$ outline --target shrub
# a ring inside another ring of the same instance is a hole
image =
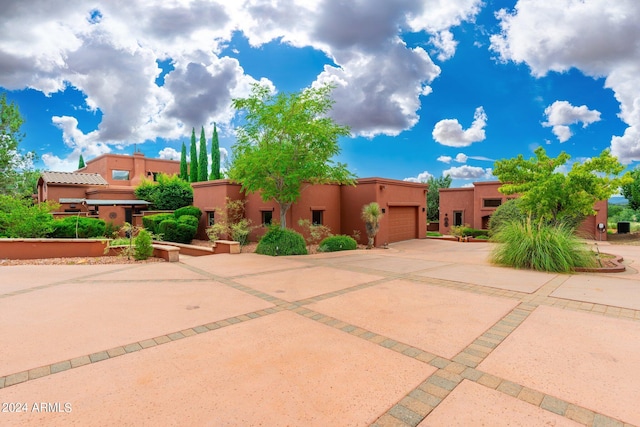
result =
[[[166,241],[177,242],[178,234],[178,223],[175,219],[171,218],[172,219],[166,219],[161,222],[158,226],[158,230],[159,234],[162,234],[162,239]]]
[[[45,237],[52,231],[52,227],[54,220],[51,212],[56,210],[60,205],[50,202],[34,204],[31,200],[4,195],[0,195],[0,236],[14,238],[38,238]]]
[[[346,250],[353,250],[357,248],[357,243],[352,237],[344,235],[334,235],[326,238],[320,242],[318,249],[319,252],[330,252]]]
[[[229,238],[240,243],[242,246],[248,243],[249,234],[255,227],[251,225],[251,220],[244,218],[245,207],[246,201],[242,200],[233,200],[227,197],[224,208],[217,207],[215,210],[215,223],[206,229],[207,235],[212,242],[224,238]]]
[[[196,228],[197,229],[199,222],[198,218],[195,217],[190,215],[183,215],[177,218],[178,223],[183,223]]]
[[[188,215],[194,217],[199,220],[201,218],[202,212],[200,209],[194,206],[185,206],[179,208],[175,210],[174,215],[177,219],[183,216]]]
[[[304,237],[301,234],[289,229],[282,229],[279,227],[272,226],[261,239],[256,249],[256,253],[261,254],[274,256],[283,255],[302,255],[307,254]]]
[[[143,229],[139,231],[138,235],[135,240],[135,249],[134,256],[136,260],[144,260],[150,257],[153,253],[153,249],[151,236],[149,232]]]
[[[175,242],[188,244],[191,243],[197,232],[197,227],[195,227],[183,222],[178,222],[177,227],[177,236]]]
[[[175,219],[174,215],[170,213],[161,213],[159,214],[151,215],[142,217],[143,224],[144,228],[154,234],[161,234],[159,226],[162,222],[168,219]]]
[[[164,174],[157,175],[157,183],[145,180],[136,188],[135,193],[136,197],[151,202],[156,210],[175,210],[182,207],[191,205],[193,202],[193,190],[189,183],[182,180],[176,175],[169,176]]]
[[[524,221],[526,217],[525,213],[520,208],[520,203],[519,199],[511,199],[499,206],[490,217],[488,225],[490,236],[497,232],[504,224],[516,221]]]
[[[298,219],[298,225],[302,228],[304,233],[303,236],[305,240],[308,245],[316,244],[326,238],[332,235],[330,227],[320,224],[312,224],[311,220],[305,219]]]
[[[66,218],[52,221],[53,229],[51,233],[51,237],[58,238],[89,238],[104,237],[106,226],[104,220],[96,218],[90,218],[79,216],[64,217]]]
[[[249,235],[253,227],[250,226],[251,223],[250,220],[243,218],[236,223],[231,225],[231,237],[233,241],[239,242],[241,246],[247,245]]]
[[[512,221],[501,225],[498,232],[492,238],[500,243],[493,251],[491,257],[494,263],[517,268],[524,268],[552,272],[571,272],[577,267],[589,267],[594,265],[595,261],[591,253],[581,241],[574,235],[573,228],[564,224],[556,225],[550,225],[543,222],[534,223],[529,219],[525,221]]]

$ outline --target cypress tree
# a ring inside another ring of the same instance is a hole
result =
[[[208,177],[208,163],[205,133],[204,131],[204,127],[201,128],[200,143],[200,149],[198,163],[199,172],[198,175],[198,181],[207,181]]]
[[[180,166],[180,178],[188,182],[189,180],[188,168],[186,156],[186,146],[183,140],[182,145],[181,153]]]
[[[190,149],[190,182],[198,182],[198,162],[196,144],[195,130],[196,129],[192,128],[191,144]]]
[[[211,180],[221,179],[220,172],[220,158],[219,143],[217,129],[215,122],[214,124],[214,129],[212,139],[212,150],[211,148],[212,167],[210,177]]]
[[[81,169],[85,167],[86,166],[82,154],[80,154],[79,160],[78,169]]]

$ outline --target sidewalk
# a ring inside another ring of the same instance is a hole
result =
[[[640,280],[640,246],[608,246],[600,250],[625,256],[627,273],[562,275],[500,268],[486,263],[492,244],[415,240],[393,244],[390,248],[294,257],[268,257],[252,254],[185,257],[178,263],[89,266],[26,266],[0,267],[0,425],[229,425],[364,426],[521,425],[640,425]]]

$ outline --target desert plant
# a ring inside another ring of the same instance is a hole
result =
[[[515,221],[522,221],[526,219],[526,215],[520,208],[520,199],[511,199],[500,205],[493,213],[489,219],[488,225],[490,234],[492,235],[497,232],[505,224]]]
[[[492,239],[500,244],[492,252],[491,258],[494,263],[517,268],[524,268],[552,272],[571,272],[577,267],[589,267],[594,265],[594,259],[591,253],[583,243],[575,236],[573,228],[564,224],[552,225],[542,221],[533,222],[530,217],[524,221],[513,221],[503,224]]]
[[[231,225],[231,237],[233,241],[239,242],[241,246],[245,246],[248,242],[249,235],[252,229],[250,220],[244,218],[239,221]]]
[[[318,252],[330,252],[346,250],[353,250],[357,248],[357,243],[352,237],[344,235],[337,235],[333,236],[330,236],[321,241],[318,248]]]
[[[380,225],[380,221],[383,215],[379,206],[377,202],[373,202],[363,206],[361,216],[365,224],[366,234],[367,232],[368,240],[367,249],[371,249],[374,244],[374,240],[379,230]]]
[[[134,258],[137,260],[145,260],[153,255],[153,250],[151,233],[144,229],[139,230],[139,231],[135,241]]]
[[[206,233],[211,241],[215,241],[225,237],[240,242],[241,245],[246,245],[251,231],[255,228],[250,220],[244,217],[246,200],[233,200],[227,197],[224,208],[219,207],[215,209],[216,216],[215,223],[206,229]]]
[[[271,226],[267,232],[260,240],[256,249],[256,253],[261,254],[274,256],[283,255],[302,255],[307,254],[307,251],[304,238],[301,234],[289,229],[285,229],[275,226]]]
[[[308,246],[316,244],[325,238],[331,236],[331,229],[325,225],[319,224],[313,224],[310,220],[306,219],[299,219],[298,224],[304,231],[303,236]]]

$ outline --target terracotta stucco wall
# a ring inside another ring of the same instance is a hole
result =
[[[474,201],[473,218],[470,218],[469,221],[464,221],[473,228],[480,229],[488,229],[487,220],[497,208],[495,207],[485,207],[485,201],[489,199],[499,199],[503,204],[508,198],[497,190],[502,184],[499,182],[478,182],[474,184]],[[509,198],[512,198],[516,196],[510,195]]]
[[[474,219],[474,188],[469,187],[467,188],[459,188],[439,189],[439,198],[440,207],[439,214],[439,225],[441,234],[450,234],[450,229],[454,224],[454,211],[463,211],[463,223],[468,223]]]
[[[205,240],[208,239],[205,231],[208,226],[208,212],[214,212],[215,219],[215,211],[225,207],[227,197],[232,200],[238,200],[243,198],[240,192],[241,185],[237,184],[233,184],[228,180],[216,180],[211,181],[192,183],[191,185],[194,191],[194,206],[198,207],[203,213],[201,217],[196,238]]]
[[[358,243],[363,244],[367,244],[367,236],[364,223],[361,218],[361,212],[363,206],[372,202],[378,202],[378,198],[379,184],[374,180],[358,180],[358,186],[342,186],[341,191],[341,217],[342,233],[353,236],[354,230],[358,230],[360,237]],[[381,240],[381,237],[377,236],[374,242],[377,246]]]
[[[106,154],[90,160],[87,162],[85,168],[78,171],[85,173],[99,173],[110,185],[125,186],[138,186],[144,177],[152,179],[152,173],[178,174],[180,170],[180,165],[178,161],[158,159],[151,159],[144,157],[142,153],[137,153],[132,156],[122,155]],[[129,171],[129,180],[114,180],[112,177],[112,170],[118,170]]]

